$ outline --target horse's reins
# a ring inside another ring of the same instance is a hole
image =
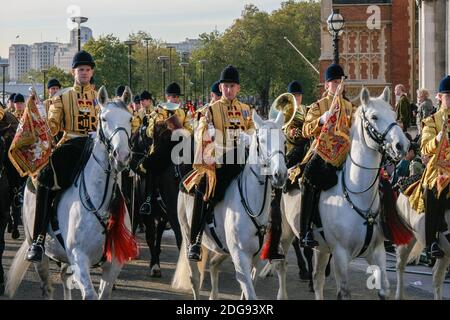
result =
[[[108,218],[101,216],[99,212],[104,205],[106,201],[107,191],[112,171],[111,168],[111,163],[112,162],[108,161],[108,168],[106,169],[101,165],[100,161],[96,158],[94,154],[92,153],[93,158],[97,163],[103,170],[106,175],[106,181],[102,199],[100,205],[96,208],[91,199],[87,191],[86,182],[85,184],[84,168],[80,176],[80,184],[79,193],[80,201],[85,209],[90,212],[93,213],[103,227],[105,234],[107,227],[107,222]],[[123,127],[119,127],[115,128],[108,138],[105,136],[102,125],[101,118],[99,118],[99,140],[105,147],[108,153],[108,157],[114,159],[112,146],[111,141],[116,134],[121,131],[124,131],[127,137],[127,140],[130,147],[130,139],[127,130]],[[117,175],[114,171],[114,180],[113,191],[117,183]],[[89,138],[90,143],[92,143],[92,138]],[[82,196],[82,192],[86,196],[84,197]]]
[[[245,211],[258,231],[254,234],[258,236],[259,242],[259,248],[255,255],[257,254],[262,247],[264,235],[266,232],[266,226],[260,225],[256,219],[258,217],[263,213],[266,204],[267,198],[267,191],[268,185],[269,175],[266,175],[264,181],[261,181],[258,174],[250,167],[251,172],[257,179],[260,186],[264,185],[264,196],[262,205],[260,210],[258,214],[254,213],[249,204],[246,196],[243,191],[243,181],[242,177],[243,175],[243,171],[239,174],[237,183],[242,206],[243,206]],[[261,150],[258,133],[257,135],[258,130],[256,130],[257,148],[258,160],[260,156],[263,158],[262,163],[262,167],[267,167],[274,156],[281,154],[284,158],[284,154],[281,150],[277,150],[274,154],[270,154],[266,158]]]
[[[399,124],[395,122],[391,123],[385,130],[383,133],[379,133],[368,120],[365,115],[364,108],[361,111],[361,128],[366,130],[363,130],[363,138],[366,145],[370,148],[369,144],[368,146],[364,133],[367,132],[372,140],[376,142],[380,147],[376,150],[371,148],[373,150],[382,153],[382,158],[380,164],[377,168],[372,168],[363,166],[356,163],[353,159],[350,151],[349,155],[350,155],[351,162],[361,169],[370,170],[378,170],[375,178],[368,188],[362,191],[357,192],[349,190],[346,185],[345,180],[345,165],[342,171],[342,184],[344,196],[349,203],[352,209],[353,209],[364,219],[369,223],[374,223],[374,220],[378,214],[378,212],[372,212],[371,208],[376,198],[376,193],[368,209],[364,210],[359,208],[352,202],[350,198],[349,193],[356,194],[362,194],[370,190],[376,183],[379,177],[379,170],[381,169],[386,150],[385,145],[385,138],[389,132],[394,127]]]

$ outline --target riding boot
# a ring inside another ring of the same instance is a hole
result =
[[[204,177],[199,184],[195,189],[194,203],[191,223],[190,244],[189,248],[188,259],[192,261],[201,261],[201,244],[204,226],[206,219],[206,210],[208,203],[203,200],[206,184],[206,180]]]
[[[318,205],[318,196],[319,190],[307,181],[304,181],[304,189],[302,194],[301,203],[302,209],[300,217],[300,241],[301,245],[309,247],[313,247],[318,246],[318,242],[314,238],[313,232],[311,226],[312,218],[314,213],[317,209]]]
[[[35,217],[33,233],[33,242],[29,249],[27,253],[26,260],[33,262],[41,262],[43,257],[44,249],[44,244],[46,233],[50,218],[50,194],[51,190],[49,188],[39,185],[38,186],[36,192],[36,200]]]
[[[280,244],[281,232],[282,234],[281,225],[281,213],[280,206],[282,191],[281,189],[275,189],[275,195],[271,203],[271,212],[270,210],[271,218],[271,230],[270,228],[271,235],[271,239],[269,249],[269,260],[275,261],[280,260],[284,260],[285,256],[282,248]]]
[[[435,191],[426,189],[424,198],[425,206],[425,227],[426,243],[432,258],[441,258],[444,256],[444,252],[442,250],[439,245],[439,232],[445,231],[446,227],[444,227],[445,223],[444,212],[445,208],[442,199],[437,199]],[[440,197],[444,198],[446,193]]]

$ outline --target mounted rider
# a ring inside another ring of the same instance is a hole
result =
[[[425,224],[426,244],[430,251],[432,257],[438,258],[442,258],[444,254],[439,244],[439,233],[443,234],[450,242],[450,232],[447,224],[445,220],[445,211],[450,209],[450,167],[449,154],[450,150],[449,143],[450,139],[449,135],[450,83],[450,76],[446,76],[441,80],[437,97],[440,102],[440,107],[438,111],[429,117],[422,120],[421,152],[423,156],[430,157],[424,173],[421,180],[409,187],[405,192],[409,199],[411,206],[418,212],[425,212]]]
[[[331,118],[330,126],[336,121],[346,124],[341,129],[349,130],[355,109],[349,101],[342,97],[342,92],[337,92],[344,89],[340,87],[341,79],[346,77],[341,66],[337,64],[332,64],[326,69],[325,78],[326,96],[311,105],[308,109],[302,130],[304,138],[314,139],[308,152],[299,167],[303,169],[302,183],[303,187],[301,204],[302,204],[300,223],[300,239],[302,244],[308,246],[313,247],[319,245],[314,238],[311,225],[318,210],[318,204],[321,191],[329,189],[337,183],[337,177],[336,172],[340,167],[348,152],[350,141],[341,141],[337,142],[339,153],[335,154],[328,149],[329,154],[325,154],[326,152],[319,153],[320,147],[328,145],[331,140],[337,137],[323,125]],[[318,143],[319,136],[325,140],[323,144]],[[332,103],[339,103],[338,109]],[[336,110],[340,110],[337,114]]]
[[[195,153],[194,173],[184,180],[184,185],[188,191],[195,187],[195,194],[191,227],[190,242],[188,258],[193,261],[201,261],[201,242],[205,224],[213,211],[214,205],[222,200],[229,185],[239,174],[245,165],[244,161],[238,159],[237,153],[238,145],[244,142],[241,135],[243,132],[249,134],[253,133],[255,127],[251,117],[251,110],[249,106],[238,101],[237,96],[240,90],[240,84],[239,71],[232,65],[225,67],[221,74],[219,87],[222,94],[221,99],[208,106],[200,120],[194,134],[197,143]],[[219,155],[219,151],[226,151]],[[207,153],[207,157],[202,156]]]
[[[68,188],[73,181],[80,165],[88,138],[88,134],[96,131],[98,120],[98,109],[96,98],[97,93],[91,86],[90,81],[94,73],[95,63],[91,55],[85,51],[80,51],[73,57],[72,70],[75,80],[74,86],[60,91],[51,99],[48,115],[48,124],[53,137],[63,131],[62,138],[53,152],[47,165],[41,169],[37,176],[35,218],[33,233],[33,242],[27,253],[27,261],[41,262],[44,251],[44,241],[50,217],[51,200],[55,191]]]
[[[49,98],[43,102],[45,108],[46,114],[47,115],[49,111],[50,106],[52,102],[52,98],[62,87],[60,83],[57,79],[53,78],[48,81],[47,86]]]

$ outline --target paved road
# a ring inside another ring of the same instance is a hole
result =
[[[175,300],[193,298],[189,292],[180,292],[170,288],[170,282],[175,269],[178,253],[172,231],[166,231],[164,235],[161,258],[162,278],[150,278],[148,265],[149,253],[144,240],[143,234],[138,234],[141,251],[140,257],[125,266],[116,283],[116,289],[113,293],[113,299],[126,300],[142,300],[165,299]],[[377,292],[366,288],[366,282],[368,275],[364,274],[368,264],[363,259],[357,259],[351,264],[350,281],[350,286],[352,293],[352,299],[377,299]],[[308,290],[308,284],[299,280],[294,251],[290,250],[288,256],[288,279],[287,284],[289,298],[299,300],[312,300],[315,296]],[[220,299],[227,299],[234,300],[240,298],[239,285],[235,279],[233,265],[228,259],[223,265],[223,270],[220,274]],[[425,276],[407,275],[406,284],[406,295],[408,299],[432,299],[431,289],[431,277]],[[14,299],[40,299],[40,289],[37,276],[30,267]],[[256,285],[256,291],[259,298],[264,299],[275,299],[278,287],[277,276],[259,280]],[[8,233],[4,262],[5,270],[8,270],[14,254],[20,245],[21,241],[12,240]],[[324,293],[326,299],[336,299],[334,276],[330,276],[326,282]],[[58,282],[57,266],[53,263],[51,264],[52,278],[56,282],[54,299],[63,299],[62,287]],[[207,299],[209,294],[210,283],[207,275],[202,293],[202,298]],[[98,287],[100,269],[92,269],[94,286]],[[391,287],[395,289],[395,272],[389,272]],[[74,290],[73,299],[80,299],[81,295],[78,290]],[[446,297],[450,299],[449,290],[450,284],[446,284]],[[389,261],[387,266],[395,266],[394,262]],[[0,299],[10,299],[1,296]],[[429,271],[427,267],[418,267],[424,268]],[[415,281],[416,285],[412,285]]]

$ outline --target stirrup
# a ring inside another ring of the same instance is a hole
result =
[[[188,259],[192,261],[199,262],[200,262],[202,258],[201,254],[202,252],[200,243],[194,243],[196,244],[192,244],[189,246]]]
[[[36,262],[38,263],[42,261],[43,255],[45,250],[43,245],[42,244],[37,242],[33,242],[29,249],[28,249],[26,257],[26,260],[32,262]]]
[[[302,240],[303,247],[304,246],[308,247],[313,248],[319,245],[319,244],[314,238],[313,231],[311,230],[310,229]]]
[[[438,259],[442,258],[444,255],[444,253],[440,247],[438,243],[436,241],[432,243],[430,247],[430,251],[431,257]]]

